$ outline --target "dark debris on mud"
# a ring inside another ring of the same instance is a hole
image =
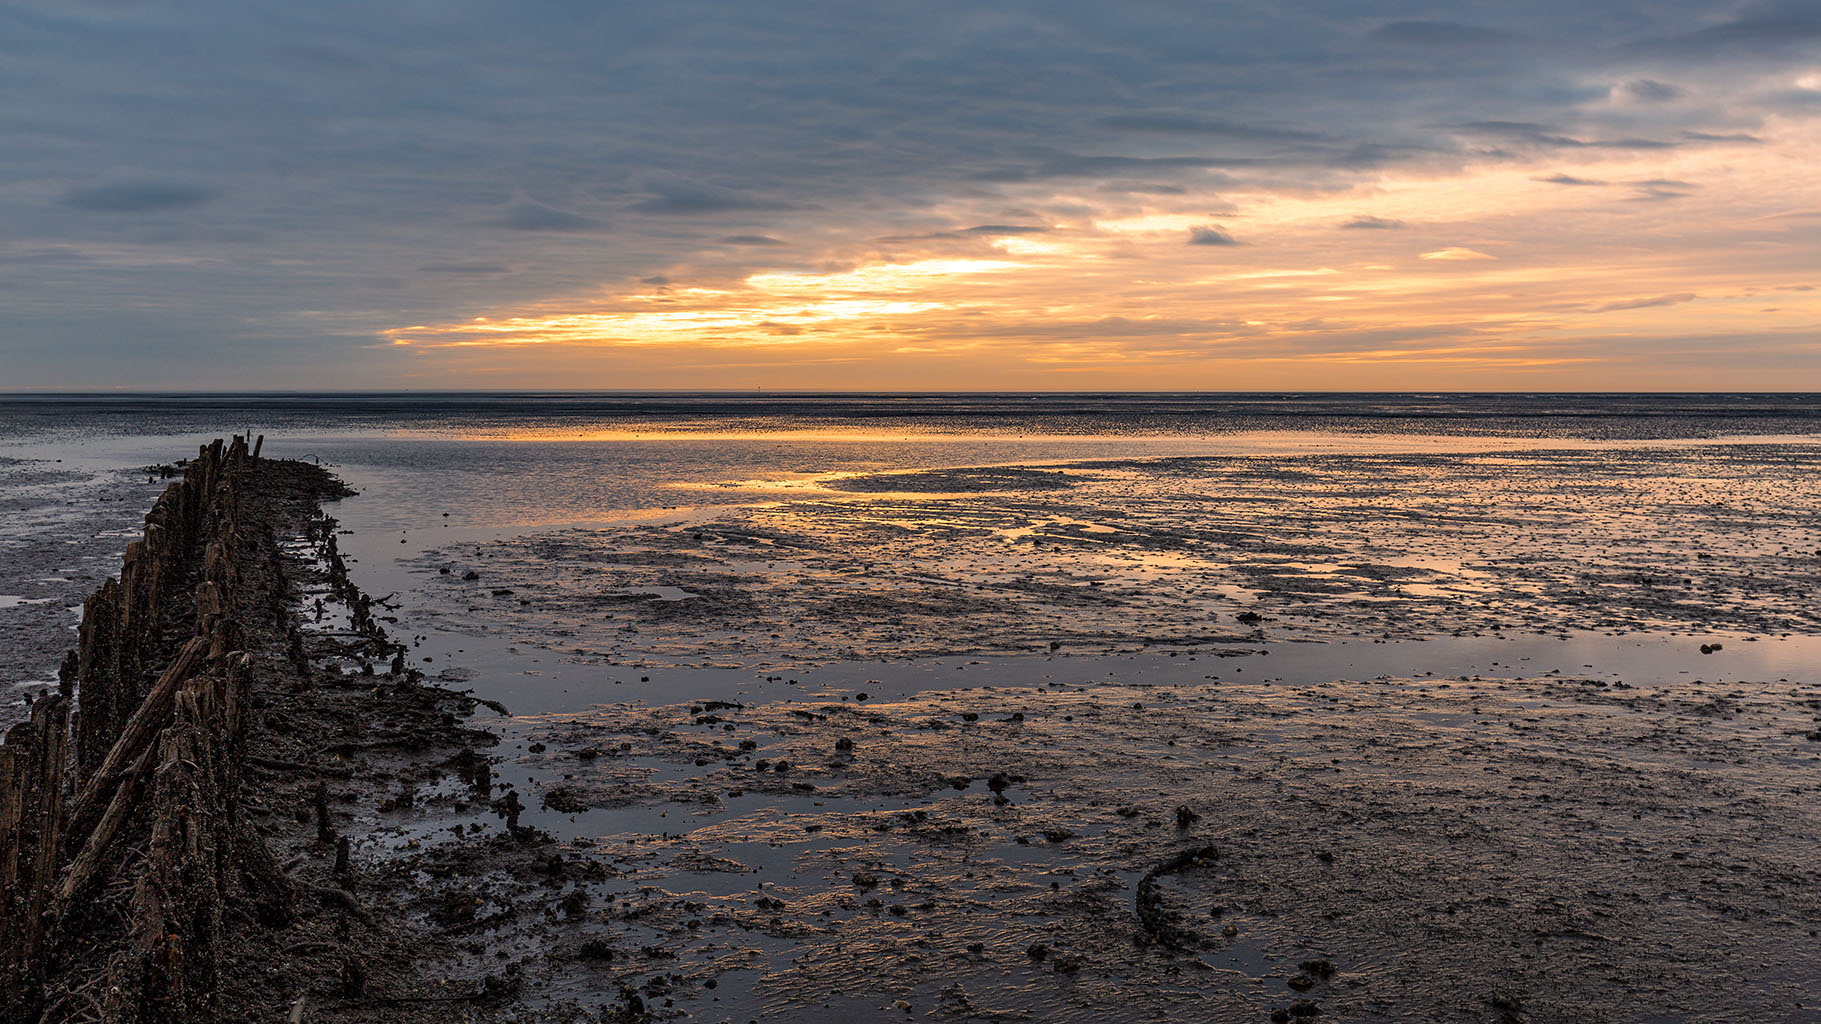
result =
[[[900,702],[614,707],[527,723],[512,768],[535,780],[525,821],[539,839],[425,837],[388,868],[418,914],[464,945],[470,974],[504,951],[525,955],[524,990],[549,1011],[585,1003],[611,984],[639,985],[647,1011],[722,1019],[812,1019],[841,1007],[906,1009],[940,1019],[1267,1020],[1273,1013],[1338,1020],[1615,1020],[1650,1012],[1713,1020],[1734,1013],[1780,1020],[1810,1001],[1821,974],[1816,747],[1803,738],[1821,693],[1792,683],[1739,690],[1687,683],[1620,690],[1587,680],[1384,680],[1293,689],[1223,685],[958,690]]]

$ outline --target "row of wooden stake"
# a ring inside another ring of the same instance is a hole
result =
[[[85,601],[78,648],[63,664],[59,692],[36,699],[28,719],[9,730],[0,751],[0,1018],[9,1021],[175,1021],[212,1018],[224,909],[232,903],[253,907],[263,919],[284,919],[293,894],[267,849],[240,818],[239,793],[251,659],[243,652],[236,610],[259,597],[241,592],[242,507],[260,443],[237,437],[205,446],[148,513],[144,537],[128,546],[119,578],[109,580]]]

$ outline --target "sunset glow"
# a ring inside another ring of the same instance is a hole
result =
[[[1341,387],[1365,366],[1398,372],[1375,381],[1561,386],[1563,371],[1659,384],[1665,348],[1686,359],[1726,351],[1750,361],[1753,348],[1726,339],[1744,334],[1775,338],[1776,352],[1815,354],[1821,307],[1806,252],[1812,223],[1789,210],[1821,207],[1821,188],[1805,169],[1821,150],[1793,131],[1782,138],[1717,144],[1674,156],[1577,163],[1569,176],[1554,164],[1476,166],[1430,177],[1375,175],[1326,193],[1256,191],[1175,196],[1122,206],[1088,193],[1033,189],[1015,197],[1039,221],[1021,233],[960,233],[942,228],[990,214],[960,204],[911,241],[837,240],[817,263],[854,262],[833,271],[771,269],[726,281],[710,269],[670,268],[669,283],[606,296],[547,301],[530,311],[388,329],[386,339],[434,362],[448,349],[541,348],[536,358],[580,366],[590,352],[659,347],[692,362],[742,348],[756,351],[739,361],[757,374],[807,360],[915,357],[922,366],[991,366],[1011,380],[1030,370],[1108,375],[1128,386],[1218,386],[1238,371],[1254,386],[1289,386],[1294,379]],[[1673,201],[1640,193],[1688,178]],[[1195,232],[1206,225],[1220,232],[1221,242],[1197,244]],[[1193,211],[1225,204],[1218,216]]]
[[[54,386],[82,364],[156,384],[168,354],[233,348],[237,359],[209,359],[211,386],[257,383],[270,370],[324,386],[440,388],[1029,389],[1769,389],[1821,387],[1821,78],[1810,21],[1777,8],[1551,4],[1445,11],[1425,19],[1317,2],[1238,15],[1153,5],[1105,16],[1043,3],[986,17],[970,8],[731,19],[654,12],[648,39],[614,19],[495,11],[468,36],[431,43],[401,11],[376,12],[372,38],[316,16],[221,55],[208,88],[182,83],[197,65],[138,51],[126,66],[148,111],[124,122],[92,81],[69,76],[93,43],[76,24],[14,26],[52,59],[32,66],[61,108],[0,107],[11,138],[32,139],[54,109],[87,126],[93,150],[25,146],[11,189],[3,189],[7,367],[16,386]],[[534,47],[540,70],[478,94],[452,54],[506,36]],[[291,44],[314,31],[334,41],[341,78]],[[141,121],[202,134],[182,147],[136,142]],[[158,100],[166,89],[223,107],[204,122]],[[133,24],[187,38],[182,15],[142,13]],[[413,78],[383,42],[424,38]],[[448,124],[421,112],[460,109]]]

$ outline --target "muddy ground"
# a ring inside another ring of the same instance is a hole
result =
[[[735,701],[685,703],[650,688],[579,714],[497,718],[496,789],[523,795],[516,831],[452,772],[404,807],[357,816],[359,857],[406,912],[457,951],[434,969],[459,979],[507,978],[525,1020],[665,1016],[710,1020],[1215,1020],[1688,1021],[1821,1019],[1821,867],[1812,854],[1821,835],[1821,679],[1705,683],[1698,643],[1813,632],[1819,622],[1807,592],[1821,549],[1811,450],[1731,448],[1169,460],[831,475],[783,483],[777,501],[586,529],[530,532],[408,556],[424,586],[401,597],[401,616],[558,655],[569,687],[632,680],[627,665],[777,666],[777,677]],[[1261,686],[1268,663],[1226,656],[1274,641],[1588,632],[1694,636],[1677,671],[1394,677]],[[787,691],[789,666],[950,656],[971,651],[970,681],[1011,680],[1003,655],[1046,654],[1049,683],[837,699]],[[1091,674],[1094,657],[1148,651],[1180,654],[1145,687]]]
[[[1495,636],[1592,630],[1609,632],[1811,634],[1821,629],[1811,583],[1821,571],[1821,458],[1814,447],[1737,445],[1724,447],[1225,458],[1204,457],[829,475],[780,483],[779,500],[654,521],[520,534],[492,542],[434,547],[410,560],[423,582],[408,608],[413,621],[617,660],[704,664],[827,659],[897,659],[971,653],[1214,649],[1258,640]]]
[[[124,545],[141,533],[144,515],[166,482],[157,472],[92,470],[49,459],[23,459],[0,456],[0,698],[10,706],[0,707],[0,727],[18,719],[23,695],[56,687],[56,666],[74,640],[84,598],[117,570]]]
[[[613,992],[661,1014],[712,1020],[952,1019],[1261,1021],[1318,1007],[1323,1020],[1812,1020],[1821,1014],[1821,865],[1812,854],[1821,838],[1821,685],[1614,685],[1586,680],[1388,679],[1294,688],[1187,680],[1181,686],[1088,685],[958,691],[907,701],[620,707],[520,724],[503,773],[540,779],[527,793],[551,842],[510,843],[500,825],[453,809],[396,820],[376,837],[411,912],[461,943],[460,974],[507,971],[540,1015],[587,1020]],[[1182,853],[1214,850],[1153,880],[1151,922],[1140,910],[1143,877]]]
[[[1215,657],[1274,639],[1602,631],[1811,634],[1819,623],[1807,592],[1821,544],[1809,453],[1739,448],[1624,459],[1573,452],[1291,460],[1166,460],[839,476],[768,503],[597,529],[527,534],[418,556],[422,592],[364,601],[387,638],[366,634],[328,546],[338,526],[300,504],[286,511],[289,594],[303,631],[297,651],[273,632],[251,783],[269,844],[310,898],[297,922],[244,948],[226,993],[248,1020],[279,1020],[303,995],[309,1020],[581,1020],[1820,1021],[1821,680],[1812,675],[1705,683],[1690,639],[1690,673],[1340,679],[1315,685],[1259,683],[1258,659]],[[967,679],[1004,680],[1000,655],[1058,651],[1048,683],[826,699],[779,685],[735,702],[642,697],[561,716],[487,707],[451,689],[499,682],[407,650],[428,621],[549,651],[629,681],[628,662],[759,665],[978,653]],[[1182,655],[1145,687],[1096,675],[1069,651],[1132,652],[1161,646]]]

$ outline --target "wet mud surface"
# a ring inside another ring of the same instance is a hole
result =
[[[394,874],[432,880],[414,909],[447,933],[472,938],[470,972],[510,959],[546,1013],[629,987],[647,1008],[711,1020],[867,1018],[1086,1020],[1265,1020],[1300,1003],[1331,1020],[1812,1020],[1821,970],[1821,866],[1812,855],[1821,834],[1821,687],[1807,683],[1619,685],[1580,679],[1385,679],[1290,688],[1191,680],[1177,685],[982,688],[910,700],[604,707],[592,713],[516,722],[502,776],[526,779],[524,823],[550,837],[527,848],[476,818],[493,843],[431,831],[433,818],[393,824]]]
[[[101,471],[64,464],[57,460],[0,456],[0,684],[0,696],[9,705],[0,711],[0,726],[18,720],[23,694],[56,687],[56,665],[74,643],[84,597],[116,570],[124,545],[139,535],[145,513],[166,481],[136,470]]]
[[[1783,634],[1821,629],[1811,584],[1821,569],[1821,451],[1809,446],[1715,447],[1098,461],[1051,467],[982,467],[817,477],[781,485],[781,500],[653,522],[516,535],[498,541],[431,548],[409,561],[424,582],[413,616],[450,628],[630,660],[900,658],[974,652],[1129,651],[1150,647],[1211,648],[1267,639],[1401,638],[1590,630]]]
[[[560,1020],[608,1010],[705,1019],[1206,1020],[1810,1020],[1821,975],[1815,801],[1821,745],[1821,692],[1813,676],[1704,683],[1702,644],[1815,631],[1806,589],[1821,546],[1812,449],[1729,448],[1173,459],[820,476],[781,483],[777,501],[593,528],[526,533],[403,557],[423,585],[401,599],[406,620],[516,644],[513,665],[542,659],[631,684],[626,665],[778,667],[749,697],[682,704],[686,674],[584,713],[502,719],[498,784],[524,796],[518,838],[493,814],[416,812],[375,821],[371,850],[401,879],[430,879],[413,912],[467,941],[457,974],[516,965],[529,1011]],[[1271,641],[1586,634],[1689,635],[1686,665],[1670,671],[1359,678],[1260,686]],[[971,682],[1017,679],[1010,656],[1047,655],[1044,684],[820,698],[783,677],[795,667],[951,656],[972,651]],[[1090,674],[1097,654],[1178,654],[1143,687]]]

